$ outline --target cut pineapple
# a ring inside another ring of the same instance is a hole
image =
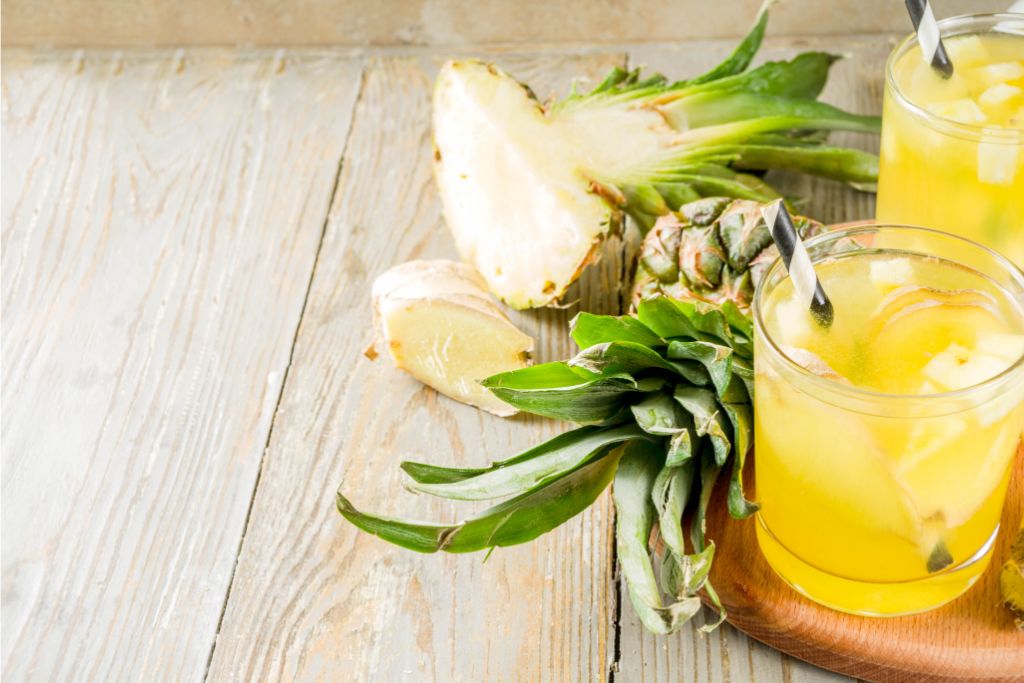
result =
[[[1000,374],[1009,367],[1009,363],[999,357],[953,343],[943,351],[937,354],[924,366],[923,375],[945,391],[953,391],[977,385]]]
[[[936,116],[961,123],[975,125],[984,124],[987,120],[987,116],[974,100],[967,98],[962,98],[949,101],[935,102],[925,105],[925,109]]]
[[[969,76],[970,80],[985,87],[1024,78],[1024,62],[1016,61],[1010,61],[991,64],[971,69]]]
[[[872,282],[881,293],[886,294],[909,283],[914,274],[912,264],[908,258],[892,258],[890,259],[872,259],[870,263],[870,277]]]
[[[734,52],[718,66],[697,78],[673,82],[658,73],[641,78],[640,71],[615,68],[590,93],[575,91],[562,99],[543,104],[527,87],[494,65],[472,60],[450,61],[440,69],[433,96],[435,174],[447,221],[462,259],[478,269],[494,295],[516,309],[549,305],[562,297],[584,268],[599,257],[602,242],[629,216],[643,232],[650,229],[658,218],[699,197],[731,197],[768,202],[780,195],[760,177],[746,172],[775,168],[821,175],[867,190],[877,182],[877,158],[861,151],[823,145],[824,137],[805,135],[810,131],[843,130],[878,133],[879,118],[851,114],[817,101],[835,56],[822,52],[805,53],[787,62],[771,62],[747,71],[763,37],[771,0],[765,0],[753,27]]]
[[[987,129],[978,145],[978,177],[981,182],[996,185],[1009,185],[1014,182],[1017,173],[1019,150],[1020,145],[1008,142],[1000,129]]]
[[[394,267],[378,277],[373,286],[375,314],[386,346],[396,365],[427,385],[452,398],[502,416],[513,415],[516,410],[493,395],[477,382],[489,376],[527,366],[534,341],[514,326],[486,292],[486,285],[478,273],[465,264],[443,260],[407,262]]]
[[[987,109],[1000,107],[1005,105],[1016,97],[1020,96],[1022,92],[1021,88],[1003,83],[998,83],[988,88],[978,96],[977,101],[982,107]]]

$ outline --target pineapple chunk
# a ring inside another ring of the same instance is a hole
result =
[[[943,351],[935,355],[923,368],[924,376],[947,391],[953,391],[977,385],[1000,374],[1009,367],[1010,363],[997,356],[986,353],[977,349],[972,350],[953,342]]]
[[[997,133],[994,135],[984,134],[978,145],[978,166],[977,175],[979,180],[984,183],[996,185],[1009,185],[1013,183],[1017,173],[1019,153],[1019,145],[1007,141]]]
[[[962,35],[944,41],[946,49],[951,61],[960,69],[986,63],[991,61],[991,56],[985,45],[984,41],[977,35]]]
[[[987,121],[987,117],[982,109],[970,98],[961,98],[949,101],[935,102],[924,106],[933,115],[960,123],[969,124],[982,124]]]
[[[1024,78],[1024,62],[1016,61],[1010,61],[985,65],[972,69],[968,79],[985,87]]]
[[[493,395],[477,382],[489,376],[527,366],[534,341],[514,326],[486,292],[486,284],[477,272],[467,265],[450,261],[407,261],[378,276],[373,288],[375,314],[384,341],[397,367],[410,373],[413,377],[452,398],[502,416],[515,414],[516,410]]]
[[[1022,93],[1021,88],[1003,83],[998,83],[988,88],[978,96],[977,101],[984,109],[993,109],[1004,105],[1008,102]]]
[[[975,348],[980,351],[1004,360],[1009,364],[1013,364],[1024,355],[1024,335],[1007,333],[990,333],[978,336]]]
[[[815,329],[815,324],[808,310],[794,299],[787,299],[778,303],[774,311],[774,315],[779,331],[779,338],[787,346],[796,348],[808,346],[811,339],[814,335]]]
[[[870,277],[872,282],[881,293],[886,294],[909,283],[914,274],[912,265],[909,259],[905,258],[882,259],[872,260],[870,266]]]

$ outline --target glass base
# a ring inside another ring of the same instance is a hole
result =
[[[968,590],[988,567],[999,527],[975,555],[959,565],[918,580],[886,583],[864,582],[834,575],[806,563],[784,546],[771,532],[759,514],[757,514],[756,532],[760,549],[773,571],[789,585],[807,598],[830,609],[862,616],[903,616],[932,610],[954,600]]]

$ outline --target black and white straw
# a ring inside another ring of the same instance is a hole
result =
[[[928,0],[904,0],[915,29],[924,59],[945,78],[950,78],[953,73],[953,65],[948,56],[942,42],[939,27]]]
[[[808,309],[814,318],[825,327],[831,326],[834,314],[833,307],[816,275],[810,257],[781,199],[766,205],[762,208],[762,215],[769,229],[794,286],[795,293],[802,306]]]

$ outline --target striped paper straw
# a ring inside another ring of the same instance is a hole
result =
[[[927,0],[904,0],[916,31],[924,59],[945,78],[950,78],[953,73],[953,66],[947,54],[941,39],[938,23]]]
[[[763,206],[762,214],[794,286],[795,293],[802,306],[808,309],[817,322],[825,327],[829,327],[833,320],[833,307],[814,271],[811,260],[781,199]]]

